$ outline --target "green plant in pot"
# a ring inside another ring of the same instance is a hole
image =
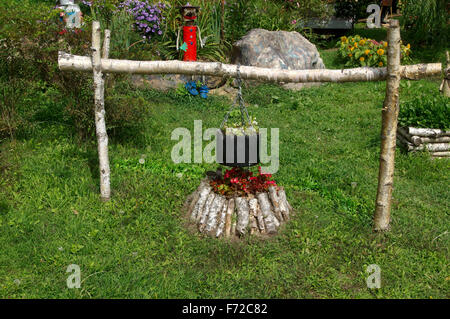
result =
[[[230,112],[228,119],[224,124],[222,130],[224,135],[235,135],[239,136],[250,135],[255,135],[259,133],[259,129],[258,124],[255,117],[249,116],[249,121],[242,122],[242,119],[240,110],[235,109]]]

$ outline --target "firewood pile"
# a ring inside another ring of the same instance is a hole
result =
[[[405,127],[403,128],[398,128],[397,133],[397,139],[400,145],[405,148],[408,152],[427,151],[429,152],[431,156],[437,158],[450,157],[450,131],[446,131],[438,129],[406,127]]]
[[[288,203],[284,189],[282,187],[270,186],[268,192],[262,192],[255,195],[248,195],[244,197],[233,197],[229,198],[215,192],[210,185],[210,178],[205,178],[195,192],[190,195],[185,204],[187,210],[187,214],[190,223],[195,225],[199,232],[217,238],[219,237],[238,238],[248,234],[253,235],[269,235],[276,234],[284,223],[288,221],[293,212],[292,206]]]

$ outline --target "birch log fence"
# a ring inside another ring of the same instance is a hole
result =
[[[414,80],[432,76],[440,76],[442,71],[442,63],[420,64],[404,66],[400,66],[400,29],[398,20],[390,20],[388,34],[388,63],[387,68],[373,68],[367,67],[337,70],[325,69],[303,70],[285,70],[245,66],[240,66],[240,72],[242,79],[282,83],[335,82],[339,83],[348,82],[387,81],[386,94],[382,114],[381,151],[380,156],[379,184],[376,199],[376,208],[374,218],[374,231],[386,231],[389,227],[394,168],[394,162],[400,78]],[[104,77],[105,73],[206,75],[219,77],[232,78],[237,77],[237,65],[225,64],[217,62],[152,61],[137,61],[108,59],[110,32],[106,29],[103,50],[103,56],[101,56],[101,34],[99,22],[94,21],[92,31],[92,56],[78,56],[59,51],[58,62],[61,71],[76,71],[93,72],[94,86],[95,119],[99,158],[101,200],[109,200],[111,195],[110,184],[110,172],[108,154],[108,139],[106,128],[104,102]]]

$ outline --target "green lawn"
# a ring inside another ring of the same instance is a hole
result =
[[[229,105],[224,97],[212,97],[205,101],[198,99],[181,99],[172,93],[168,95],[149,90],[135,90],[129,94],[145,97],[149,112],[143,130],[110,140],[110,155],[112,174],[112,200],[106,204],[99,201],[98,167],[95,142],[80,144],[63,124],[43,124],[33,135],[0,144],[0,248],[0,298],[327,298],[449,298],[449,165],[449,160],[431,160],[425,155],[408,155],[397,149],[391,232],[374,235],[371,223],[377,184],[381,105],[384,97],[385,82],[369,83],[328,84],[294,93],[269,84],[245,91],[245,97],[262,127],[280,127],[280,170],[275,176],[278,183],[285,186],[289,200],[298,212],[282,233],[267,241],[249,238],[238,243],[201,237],[186,230],[182,209],[185,198],[196,188],[205,170],[215,166],[195,164],[173,164],[169,155],[175,142],[170,140],[171,131],[178,126],[193,129],[194,120],[203,119],[203,128],[218,126]],[[422,92],[436,92],[439,81],[402,82],[402,99],[412,98]],[[377,263],[381,268],[382,289],[371,290],[366,287],[366,266]],[[68,289],[66,269],[71,263],[81,266],[82,289]],[[145,164],[139,164],[139,159],[145,155]]]

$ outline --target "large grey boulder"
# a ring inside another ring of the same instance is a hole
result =
[[[325,67],[318,51],[315,46],[304,37],[297,32],[277,31],[270,31],[262,29],[253,29],[233,45],[232,62],[244,65],[280,69],[288,69],[292,70],[303,69],[320,69]]]
[[[270,31],[262,29],[253,29],[241,39],[234,43],[232,54],[232,63],[250,66],[254,66],[267,68],[296,70],[305,69],[321,69],[325,68],[324,64],[316,47],[298,32],[276,31]],[[299,89],[312,84],[291,84],[285,84],[285,88],[294,89]]]

